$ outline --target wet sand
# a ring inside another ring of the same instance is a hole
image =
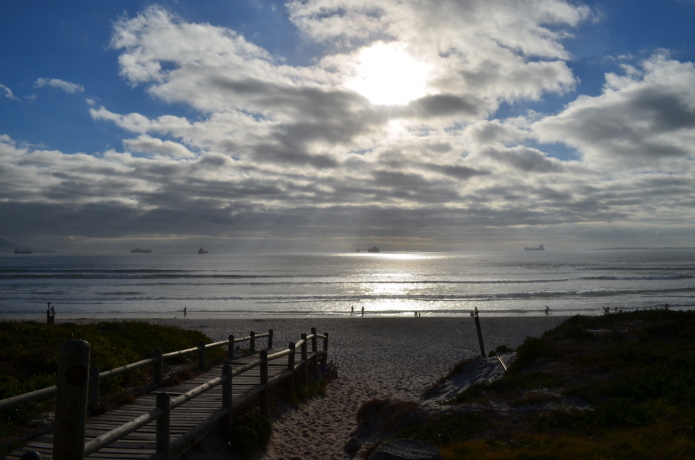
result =
[[[460,360],[476,356],[480,353],[474,322],[471,317],[401,318],[380,318],[360,317],[335,319],[323,318],[221,320],[197,319],[191,315],[185,319],[148,320],[154,323],[173,325],[202,331],[215,341],[225,340],[230,333],[238,337],[247,336],[249,331],[261,333],[273,328],[276,348],[299,339],[301,333],[309,333],[312,326],[320,333],[329,332],[329,358],[339,366],[339,377],[328,386],[326,398],[316,398],[303,403],[297,408],[284,409],[273,421],[273,434],[269,448],[255,460],[360,459],[366,445],[355,455],[344,453],[344,447],[357,427],[355,415],[361,404],[373,398],[418,401],[421,394]],[[487,352],[502,344],[515,348],[528,336],[538,336],[563,321],[565,317],[528,317],[480,318]],[[212,443],[205,446],[204,451],[192,450],[185,458],[189,460],[208,459],[230,459],[221,446],[217,447]]]

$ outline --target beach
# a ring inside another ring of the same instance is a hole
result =
[[[284,407],[273,418],[273,435],[266,451],[255,460],[338,459],[360,458],[367,446],[363,446],[357,456],[346,453],[344,447],[357,427],[355,415],[360,405],[374,398],[418,401],[421,394],[460,360],[477,356],[480,352],[473,317],[397,318],[354,317],[345,319],[325,318],[204,319],[197,319],[190,315],[185,319],[149,319],[154,323],[179,326],[183,328],[200,330],[216,341],[226,340],[230,333],[238,337],[247,336],[249,331],[261,333],[274,329],[274,346],[283,348],[291,341],[297,341],[302,333],[310,334],[310,327],[316,327],[319,334],[329,332],[329,359],[338,364],[339,376],[328,385],[326,398],[318,397],[302,403],[297,407]],[[562,322],[567,317],[550,316],[546,317],[501,317],[480,319],[487,352],[502,344],[515,348],[528,336],[538,336]],[[185,458],[189,460],[230,458],[221,445],[211,442],[189,452]]]

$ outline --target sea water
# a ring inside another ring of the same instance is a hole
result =
[[[398,316],[429,315],[467,315],[476,307],[485,315],[540,315],[548,305],[551,315],[601,314],[603,307],[626,310],[663,307],[667,302],[674,309],[692,309],[695,305],[695,250],[617,250],[517,252],[291,254],[182,254],[168,253],[97,255],[73,255],[41,254],[0,256],[0,317],[45,317],[47,303],[51,302],[62,317],[182,317],[185,306],[189,317],[310,316],[341,316],[360,315],[363,307],[366,315]]]

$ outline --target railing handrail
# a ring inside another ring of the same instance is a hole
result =
[[[228,424],[236,407],[244,406],[258,396],[261,400],[261,411],[269,416],[269,392],[272,387],[286,379],[291,392],[295,371],[301,370],[301,380],[306,384],[307,368],[311,367],[315,379],[318,379],[319,356],[324,355],[322,363],[326,364],[328,333],[321,337],[312,327],[312,335],[302,334],[302,340],[296,343],[290,343],[287,349],[268,355],[268,350],[260,350],[259,358],[233,369],[229,362],[224,365],[222,374],[174,398],[165,393],[158,393],[156,407],[85,443],[86,396],[88,391],[84,383],[88,378],[86,370],[89,366],[89,345],[83,341],[68,341],[61,346],[60,367],[57,377],[61,384],[14,397],[3,400],[0,404],[28,397],[38,398],[60,391],[56,413],[61,410],[61,419],[65,418],[66,411],[84,404],[84,414],[75,413],[70,425],[62,424],[60,436],[57,427],[54,439],[54,455],[59,451],[64,458],[65,452],[83,452],[82,458],[90,455],[153,422],[157,421],[156,450],[149,459],[174,458],[186,451],[194,441],[202,439],[223,417],[229,417]],[[223,385],[222,407],[204,420],[174,440],[170,439],[171,411],[219,386]],[[164,355],[157,349],[155,357],[132,363],[101,373],[95,367],[90,379],[89,390],[90,394],[92,384],[102,379],[152,364],[159,364],[159,381],[155,376],[155,382],[161,383],[161,365],[166,357],[171,357],[198,350],[204,364],[204,349],[230,344],[230,359],[233,344],[250,339],[252,352],[255,338],[268,337],[269,349],[272,342],[273,330],[266,334],[237,339],[230,335],[230,340],[206,344],[201,342],[197,348],[182,350]],[[237,399],[232,398],[232,378],[260,365],[260,383]],[[288,369],[270,379],[268,373],[268,362],[288,355]],[[324,339],[324,349],[319,351],[316,341],[319,337]],[[300,362],[295,362],[295,356],[301,352]],[[312,344],[311,351],[307,350],[310,339]]]
[[[16,406],[22,404],[46,397],[52,396],[57,393],[57,385],[44,388],[0,400],[0,410],[8,409]],[[153,357],[108,370],[99,373],[99,380],[101,380],[149,365],[159,363],[159,357]],[[162,360],[165,360],[199,351],[199,347],[195,347],[162,354]],[[205,344],[205,349],[215,348],[229,344],[229,340]],[[240,338],[234,338],[234,344],[254,339],[253,335]],[[267,337],[271,337],[269,333],[255,335],[255,339]]]
[[[92,440],[85,444],[85,456],[90,455],[135,431],[140,428],[154,421],[159,417],[165,414],[166,410],[158,407]],[[209,391],[230,379],[260,365],[265,361],[258,359],[232,370],[229,374],[214,378],[185,393],[170,400],[170,410],[180,406]],[[318,350],[307,354],[306,360],[301,360],[293,366],[292,371],[288,370],[278,375],[266,384],[256,385],[252,393],[257,393],[289,376],[293,372],[310,361],[314,356],[327,353],[323,350]],[[173,452],[183,444],[183,439],[203,424],[212,419],[218,420],[227,414],[228,408],[223,408],[214,413],[211,417],[183,435],[170,445]],[[274,360],[300,351],[296,348],[289,348],[266,356],[266,361]],[[326,336],[316,334],[307,336],[307,338],[296,343],[300,345],[316,336],[325,340]],[[221,346],[229,342],[225,341],[216,343]],[[157,458],[157,453],[151,458]]]
[[[7,409],[23,403],[30,402],[37,399],[54,395],[57,393],[57,386],[53,385],[55,386],[45,388],[22,394],[13,396],[5,399],[0,400],[0,410]]]

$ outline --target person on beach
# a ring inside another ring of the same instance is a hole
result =
[[[362,318],[364,316],[365,310],[364,306],[362,306],[361,311]]]
[[[545,309],[545,315],[549,315],[549,308],[546,304]]]
[[[664,307],[666,311],[668,311],[670,307],[668,303],[666,303]]]
[[[184,317],[185,319],[187,315],[187,307],[184,307],[183,311]]]
[[[56,314],[54,306],[52,306],[50,307],[51,315],[54,319],[55,318],[55,314]]]
[[[354,306],[351,306],[351,316],[354,316]]]

